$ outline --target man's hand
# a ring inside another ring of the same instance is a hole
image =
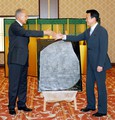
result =
[[[54,38],[55,40],[59,40],[63,39],[63,34],[59,33],[55,34]]]
[[[44,35],[53,36],[51,35],[56,34],[54,32],[50,30],[46,30],[45,32],[44,30]]]
[[[97,68],[97,72],[102,72],[103,71],[103,67],[99,66]]]
[[[46,30],[45,32],[44,30],[44,35],[52,36],[53,39],[57,40],[61,40],[63,38],[63,34],[59,33],[55,33],[55,32],[50,30]]]

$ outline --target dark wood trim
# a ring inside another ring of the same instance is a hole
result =
[[[9,15],[5,16],[0,16],[1,17],[5,18],[10,17],[14,17],[15,19],[15,16]],[[38,15],[28,15],[28,17],[38,17]]]
[[[0,67],[5,67],[5,65],[4,64],[0,64]]]
[[[4,54],[4,61],[5,59],[5,51],[0,51],[0,54]],[[4,67],[6,65],[4,64],[0,64],[0,67]]]
[[[59,18],[59,0],[58,1],[58,20]]]
[[[115,63],[111,63],[113,67],[114,66],[115,68]]]
[[[4,51],[0,51],[0,53],[6,53]]]
[[[40,0],[38,0],[38,5],[39,3],[38,7],[39,5],[39,19],[40,17]]]
[[[0,15],[0,17],[16,17],[13,15]]]

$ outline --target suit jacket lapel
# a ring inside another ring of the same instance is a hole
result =
[[[98,24],[92,33],[90,37],[92,36],[98,32],[96,32],[98,29],[100,25]],[[90,32],[90,31],[89,32]],[[90,34],[90,33],[89,34]]]
[[[88,39],[90,36],[90,28],[88,28],[87,31]]]

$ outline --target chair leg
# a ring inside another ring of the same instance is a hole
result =
[[[76,111],[77,109],[76,97],[74,99],[74,107]]]
[[[44,104],[43,111],[46,111],[46,102],[44,98]]]

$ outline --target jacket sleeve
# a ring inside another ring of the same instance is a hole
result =
[[[83,40],[87,39],[86,38],[85,35],[86,37],[86,31],[84,32],[83,33],[78,35],[79,36],[73,35],[67,35],[66,38],[67,41],[71,41],[75,42]]]
[[[43,31],[31,30],[25,30],[22,26],[15,24],[16,25],[12,25],[11,28],[10,28],[13,33],[18,36],[29,37],[42,37],[44,35]]]
[[[108,35],[107,31],[103,28],[99,31],[101,32],[99,42],[99,60],[98,65],[104,67],[104,64],[106,60],[108,48]]]

